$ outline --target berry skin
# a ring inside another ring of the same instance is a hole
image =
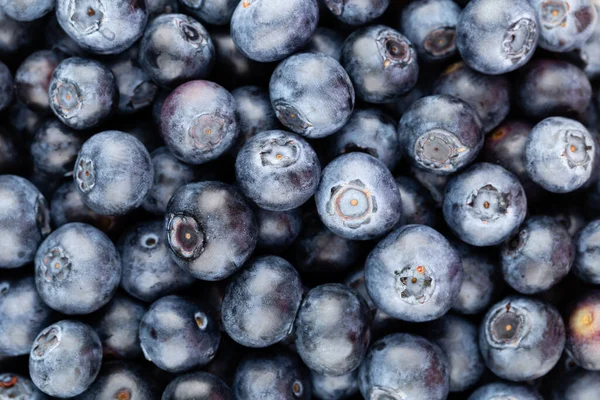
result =
[[[18,55],[31,47],[37,32],[33,24],[17,21],[5,14],[0,6],[0,56],[4,57],[9,56]]]
[[[56,0],[56,16],[61,27],[78,45],[91,52],[98,54],[115,54],[120,53],[129,47],[142,36],[148,19],[148,14],[145,1],[130,0]]]
[[[279,253],[283,252],[292,245],[298,237],[301,231],[303,223],[300,211],[296,209],[280,212],[258,209],[255,211],[258,227],[258,236],[257,247],[265,250],[271,253]]]
[[[154,220],[136,224],[126,231],[121,238],[118,246],[121,257],[123,270],[121,284],[124,290],[131,295],[143,301],[152,302],[166,295],[186,288],[192,285],[194,278],[181,268],[171,258],[164,227],[163,221]]]
[[[501,255],[501,262],[505,281],[513,288],[522,294],[532,294],[547,290],[563,279],[569,273],[575,257],[575,247],[568,231],[553,218],[539,216],[528,218],[520,228],[519,232],[504,244]]]
[[[310,53],[302,53],[288,58],[278,65],[271,77],[269,87],[271,103],[280,122],[294,132],[309,138],[321,138],[332,134],[344,126],[352,114],[355,98],[354,88],[347,73],[337,60],[325,55]]]
[[[202,24],[191,17],[183,14],[163,14],[154,19],[148,26],[140,43],[139,54],[139,64],[155,83],[164,88],[173,88],[190,80],[205,78],[211,71],[215,56],[215,50],[210,36]]]
[[[333,58],[337,61],[341,63],[341,52],[344,40],[344,37],[338,32],[328,28],[318,27],[305,48],[303,50],[304,52],[317,53],[323,54]]]
[[[6,14],[11,18],[17,21],[33,21],[38,19],[51,12],[55,6],[55,0],[0,0],[0,7],[3,11]]]
[[[194,372],[179,376],[169,383],[162,395],[161,400],[190,400],[199,399],[222,400],[234,400],[233,391],[220,379],[216,376],[212,374],[204,372]]]
[[[227,151],[235,142],[239,133],[239,127],[235,100],[229,92],[217,84],[209,81],[196,80],[188,82],[179,86],[165,99],[160,115],[160,126],[161,134],[167,146],[174,156],[183,161],[190,164],[201,164],[217,158]]]
[[[262,208],[271,211],[287,211],[298,207],[310,199],[317,189],[321,175],[321,167],[317,155],[310,145],[299,136],[283,131],[276,130],[263,132],[251,138],[238,153],[235,165],[237,182],[243,194]]]
[[[84,141],[82,137],[57,120],[51,119],[43,123],[37,130],[30,148],[30,152],[34,165],[36,171],[52,176],[62,177],[71,172],[78,153]]]
[[[463,60],[472,68],[484,74],[497,75],[512,71],[526,64],[533,55],[538,42],[541,28],[534,8],[525,0],[509,0],[501,2],[494,0],[471,0],[460,14],[456,30],[457,36],[457,46]]]
[[[89,225],[81,223],[69,223],[59,228],[47,237],[38,249],[35,259],[35,277],[37,289],[44,302],[52,308],[65,314],[88,314],[107,304],[114,295],[118,287],[121,276],[121,263],[119,255],[114,245],[106,235],[97,229]]]
[[[313,371],[336,376],[345,374],[358,368],[365,356],[370,340],[370,311],[367,304],[357,292],[345,285],[336,283],[332,283],[319,286],[309,291],[302,302],[294,324],[294,333],[295,343],[298,353],[306,365]]]
[[[104,215],[123,215],[140,206],[152,185],[154,172],[150,155],[143,144],[133,136],[119,131],[106,131],[94,135],[84,143],[78,155],[74,168],[74,181],[86,205],[98,213]]]
[[[560,117],[551,117],[543,120],[533,127],[527,138],[525,153],[525,162],[527,173],[533,181],[549,191],[555,193],[564,193],[573,191],[583,186],[591,179],[593,170],[596,164],[596,145],[595,141],[586,128],[577,121]]]
[[[17,70],[15,76],[15,94],[27,107],[34,111],[44,113],[50,111],[49,96],[48,91],[52,74],[55,69],[60,63],[63,57],[54,51],[48,50],[42,50],[33,53],[24,60]]]
[[[341,400],[349,398],[355,395],[358,391],[358,369],[340,376],[332,376],[311,371],[311,383],[313,396],[323,400]]]
[[[414,1],[408,4],[402,11],[400,22],[401,30],[406,36],[415,46],[420,60],[427,62],[433,62],[447,59],[452,57],[457,53],[456,44],[456,26],[461,10],[461,9],[453,0],[426,0],[424,1]]]
[[[94,60],[75,57],[71,57],[61,62],[54,70],[50,82],[48,94],[51,108],[55,115],[65,124],[74,129],[80,130],[94,127],[107,118],[118,102],[118,91],[116,81],[112,72],[102,64]]]
[[[520,400],[544,400],[533,387],[525,384],[519,384],[498,382],[496,383],[490,383],[482,386],[472,393],[468,400],[493,400],[506,398],[507,400],[512,398]]]
[[[595,220],[590,222],[579,232],[575,238],[576,256],[573,268],[573,273],[586,283],[596,284],[600,284],[600,261],[599,256],[600,242],[599,238],[600,230],[600,220]]]
[[[98,336],[91,327],[83,323],[69,320],[62,320],[42,330],[34,341],[31,350],[29,360],[29,370],[33,383],[42,391],[51,396],[65,398],[78,395],[85,391],[94,381],[100,370],[102,361],[102,348]]]
[[[31,344],[39,332],[50,323],[54,313],[42,300],[36,291],[35,282],[32,276],[14,279],[4,279],[0,281],[0,317],[0,355],[11,357],[28,354],[31,348]],[[0,398],[4,400],[2,393],[0,389]]]
[[[463,276],[461,261],[458,253],[443,236],[430,227],[422,225],[405,225],[390,234],[378,244],[370,254],[365,264],[365,284],[370,297],[379,309],[392,316],[406,321],[419,322],[434,320],[446,313],[451,307],[459,292]]]
[[[156,400],[160,400],[160,387],[148,372],[148,367],[136,364],[119,361],[112,361],[104,363],[94,383],[82,394],[76,399],[81,400],[92,400],[107,399],[124,400],[135,399]]]
[[[393,101],[410,91],[416,84],[419,74],[419,69],[416,52],[412,43],[405,37],[398,32],[384,25],[374,25],[357,30],[345,40],[342,50],[342,63],[354,85],[357,97],[369,103],[385,103]]]
[[[567,335],[566,350],[576,364],[585,369],[595,371],[600,371],[600,290],[592,290],[588,292],[578,296],[575,301],[570,307],[567,319]]]
[[[376,0],[372,1],[350,0],[323,0],[323,1],[331,13],[339,20],[345,24],[352,25],[362,25],[370,22],[384,14],[390,3],[390,0]]]
[[[511,296],[492,306],[486,314],[480,326],[479,337],[479,346],[486,365],[492,372],[501,378],[513,381],[524,381],[536,379],[546,374],[556,365],[562,353],[565,342],[565,329],[563,321],[557,310],[552,306],[536,299],[518,296]]]
[[[449,391],[449,371],[447,358],[438,346],[419,336],[403,333],[397,333],[386,336],[373,344],[359,370],[359,385],[361,393],[365,399],[389,399],[418,399],[441,400],[446,399]]]
[[[445,95],[434,95],[417,100],[403,115],[398,126],[398,134],[400,142],[411,162],[416,166],[427,171],[442,175],[451,174],[464,167],[473,161],[483,146],[484,137],[480,120],[475,111],[465,102],[456,97]]]
[[[0,210],[0,269],[18,268],[32,261],[39,245],[46,235],[50,234],[50,217],[47,203],[44,197],[35,186],[25,179],[14,175],[0,175],[0,198],[2,198],[2,206]]]
[[[317,26],[319,18],[319,12],[317,0],[246,0],[238,3],[231,20],[231,35],[236,47],[242,54],[251,59],[260,62],[269,62],[281,60],[301,49],[310,39]]]
[[[247,264],[243,270],[233,278],[223,299],[221,312],[224,329],[235,341],[247,347],[267,347],[284,339],[291,331],[302,297],[303,292],[302,283],[298,274],[291,264],[278,256],[264,256],[255,259]]]
[[[168,205],[165,216],[165,224],[171,255],[178,265],[198,279],[213,281],[224,279],[238,270],[251,255],[257,243],[257,225],[252,212],[245,199],[233,188],[220,182],[209,181],[185,185],[176,191]]]
[[[584,400],[588,398],[592,399],[600,390],[600,371],[590,371],[582,369],[576,369],[576,370],[568,372],[564,375],[555,384],[551,396],[548,400]]]
[[[319,215],[324,224],[334,233],[347,239],[356,240],[366,240],[378,237],[389,231],[396,225],[402,214],[402,201],[393,177],[385,165],[372,156],[362,153],[353,152],[336,158],[323,170],[321,181],[315,194],[315,199]]]
[[[181,297],[172,295],[160,299],[152,304],[140,323],[139,336],[142,349],[147,360],[151,361],[160,368],[166,371],[174,373],[183,372],[207,364],[214,358],[220,342],[220,334],[218,324],[207,307]]]
[[[501,167],[493,164],[483,163],[477,163],[452,178],[446,187],[443,205],[444,218],[451,229],[462,241],[474,246],[489,246],[501,243],[513,234],[524,220],[527,209],[527,200],[523,187],[515,176]]]
[[[235,0],[206,1],[202,0],[180,0],[180,3],[184,10],[201,21],[211,25],[224,25],[229,24],[232,15],[239,1]]]
[[[35,387],[31,380],[20,375],[9,373],[2,373],[0,376],[0,398],[5,399],[34,400],[46,400],[46,396]]]

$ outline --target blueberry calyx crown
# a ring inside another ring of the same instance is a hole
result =
[[[260,148],[260,158],[263,166],[270,166],[280,168],[288,167],[296,163],[300,156],[301,150],[296,141],[295,140],[282,137],[277,138],[271,138],[264,141]]]
[[[0,375],[0,389],[7,389],[11,388],[15,386],[19,380],[17,376],[12,374],[2,374],[4,375]]]
[[[152,233],[151,233],[144,235],[140,240],[141,246],[148,249],[152,249],[156,248],[159,242],[159,238],[156,234]]]
[[[277,117],[283,124],[297,133],[304,133],[313,127],[313,126],[303,114],[294,106],[286,102],[275,102],[274,107]]]
[[[72,0],[69,4],[70,23],[82,34],[87,35],[99,30],[103,23],[105,12],[104,6],[100,0]]]
[[[338,216],[346,227],[352,229],[356,229],[365,224],[369,223],[372,217],[378,210],[376,198],[359,178],[355,180],[332,187],[329,201],[326,206],[328,214]]]
[[[228,119],[218,113],[205,113],[197,116],[190,125],[188,132],[194,143],[197,148],[202,151],[209,151],[221,143],[226,134],[226,126],[230,123]]]
[[[398,65],[402,67],[406,66],[413,58],[412,45],[397,34],[388,30],[382,30],[378,35],[376,42],[379,52],[383,59],[383,65],[385,70],[392,65]]]
[[[178,19],[176,22],[185,40],[191,44],[197,47],[203,46],[208,43],[206,37],[202,34],[197,25],[197,23],[191,22],[187,20],[182,19]]]
[[[80,190],[84,193],[86,193],[93,189],[95,185],[95,170],[93,161],[89,159],[85,158],[80,158],[76,165],[76,169],[75,178],[78,186]]]
[[[10,288],[10,283],[6,281],[2,282],[0,282],[0,295],[3,295],[7,293]]]
[[[338,16],[342,15],[342,14],[344,10],[344,0],[325,0],[325,2],[330,11],[335,15]]]
[[[63,249],[59,247],[55,247],[48,251],[42,261],[42,271],[44,278],[47,282],[60,281],[58,282],[65,280],[68,276],[71,270],[72,265],[69,256],[65,253]]]
[[[520,231],[509,240],[506,253],[511,254],[509,253],[514,253],[518,252],[523,249],[529,237],[529,232],[525,229],[523,229]]]
[[[585,136],[583,132],[575,130],[566,130],[563,137],[566,144],[562,155],[567,161],[568,166],[572,169],[578,167],[582,167],[587,169],[591,161],[591,157],[590,153],[593,147],[587,144]]]
[[[541,8],[540,17],[541,21],[546,29],[551,29],[558,26],[565,27],[566,25],[566,20],[570,9],[570,5],[567,1],[559,0],[550,0],[541,4],[540,7]]]
[[[202,331],[206,330],[208,323],[208,319],[205,313],[199,311],[195,313],[194,318],[197,325],[200,330]]]
[[[204,251],[205,235],[200,225],[193,217],[180,214],[171,214],[168,218],[167,227],[168,233],[167,237],[170,248],[177,256],[183,259],[189,260],[197,258]]]
[[[304,389],[302,384],[300,380],[295,380],[292,384],[292,392],[295,397],[301,397],[303,394]]]
[[[459,159],[469,153],[468,148],[462,145],[456,136],[449,132],[439,129],[433,129],[419,137],[415,143],[414,152],[415,150],[416,161],[426,167],[436,169],[442,169],[448,171],[453,170]]]
[[[508,303],[507,305],[499,307],[490,318],[487,325],[486,334],[489,343],[498,347],[513,346],[518,346],[520,342],[528,333],[528,320],[526,312]]]
[[[70,82],[58,81],[53,87],[52,101],[56,105],[55,109],[63,118],[70,118],[77,114],[77,112],[82,108],[82,97],[79,89],[77,85]]]
[[[435,57],[443,57],[453,52],[456,48],[456,31],[454,27],[442,27],[429,32],[426,36],[423,42],[423,46],[427,53]]]
[[[510,59],[514,63],[518,62],[529,54],[534,48],[534,43],[537,31],[537,23],[528,18],[522,18],[516,22],[509,28],[505,34],[502,44],[503,51]]]
[[[434,291],[435,282],[433,274],[431,272],[426,266],[420,265],[416,266],[407,266],[402,269],[395,272],[395,288],[400,294],[400,298],[405,302],[409,304],[423,304],[429,300]]]
[[[511,197],[510,193],[502,193],[495,186],[488,184],[472,192],[468,197],[466,203],[473,214],[474,214],[484,223],[495,220],[506,214],[510,204]]]
[[[40,333],[34,343],[31,353],[31,357],[34,359],[39,359],[44,358],[48,354],[54,350],[60,343],[61,339],[61,334],[60,329],[56,326],[50,326]]]
[[[131,390],[126,388],[122,388],[124,389],[119,389],[115,394],[113,398],[116,400],[130,400],[131,398]]]

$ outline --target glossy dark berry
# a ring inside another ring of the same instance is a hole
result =
[[[592,290],[577,296],[575,300],[569,309],[566,320],[567,336],[566,348],[567,352],[573,359],[576,364],[587,370],[600,371],[600,291],[596,290]]]
[[[225,400],[234,400],[233,391],[220,379],[216,376],[212,374],[204,372],[194,372],[179,376],[169,383],[162,395],[161,400],[192,400],[196,399]]]
[[[517,296],[511,296],[492,306],[486,314],[480,326],[479,337],[479,344],[486,366],[496,375],[504,379],[515,381],[523,381],[532,380],[544,375],[556,365],[562,353],[565,342],[565,329],[563,321],[559,313],[553,306],[536,299]]]
[[[448,225],[457,236],[465,242],[474,246],[489,246],[501,243],[513,234],[524,220],[527,210],[527,200],[523,187],[515,176],[500,166],[486,163],[478,163],[452,178],[446,188],[443,205],[443,214]]]
[[[372,156],[362,153],[353,152],[336,158],[323,170],[322,177],[315,196],[317,210],[324,224],[336,234],[348,239],[359,240],[365,240],[375,238],[384,234],[390,230],[396,225],[402,214],[402,202],[393,177],[385,165]]]
[[[62,320],[42,330],[33,342],[29,359],[29,370],[33,383],[42,391],[51,396],[65,398],[78,395],[85,391],[94,381],[101,367],[102,357],[102,348],[98,336],[91,327],[81,322],[69,320]]]
[[[396,182],[402,201],[403,213],[398,224],[404,225],[409,224],[416,224],[434,226],[436,221],[435,204],[432,197],[425,187],[413,178],[401,176],[396,178]]]
[[[342,64],[352,81],[358,98],[371,103],[387,103],[395,100],[412,89],[418,79],[419,71],[416,52],[412,43],[405,37],[395,30],[383,25],[373,25],[356,31],[349,36],[344,43],[342,50]]]
[[[393,232],[380,242],[370,254],[365,264],[365,282],[369,295],[378,308],[399,319],[416,322],[429,321],[440,317],[450,309],[460,290],[463,274],[460,258],[457,252],[444,237],[432,228],[422,225],[406,225]]]
[[[71,57],[61,62],[53,72],[48,92],[51,109],[62,122],[72,128],[80,130],[94,127],[107,118],[118,102],[118,92],[115,78],[112,72],[102,64],[94,60],[75,57]]]
[[[454,96],[442,95],[435,95],[422,98],[414,103],[403,115],[398,126],[398,132],[399,140],[411,162],[418,167],[439,174],[451,174],[471,163],[482,148],[484,135],[481,122],[475,110],[465,102]]]
[[[263,132],[251,138],[238,153],[235,165],[237,181],[243,194],[260,207],[272,211],[286,211],[300,206],[310,199],[317,189],[321,175],[321,167],[317,155],[310,145],[298,135],[284,131],[275,130]]]
[[[146,366],[120,361],[110,361],[104,363],[97,377],[92,385],[76,399],[81,400],[92,400],[103,399],[126,400],[135,399],[156,400],[160,400],[160,386],[157,381],[153,379]]]
[[[299,209],[294,209],[286,211],[269,211],[258,208],[255,212],[258,226],[258,236],[257,247],[264,249],[271,252],[283,252],[294,242],[300,233],[303,224],[301,215]]]
[[[268,62],[281,60],[301,49],[309,40],[316,28],[319,18],[319,12],[317,0],[245,0],[239,2],[233,14],[231,21],[231,36],[238,50],[247,57],[253,60],[261,62]]]
[[[518,384],[512,383],[499,382],[495,383],[490,383],[480,387],[472,393],[468,400],[492,400],[506,398],[508,399],[513,398],[520,400],[544,400],[541,396],[533,387],[526,384]]]
[[[11,373],[2,373],[0,376],[0,398],[11,399],[34,400],[46,400],[46,396],[41,392],[37,388],[30,379],[23,376]]]
[[[573,273],[586,283],[596,284],[600,284],[600,220],[595,220],[590,222],[579,232],[575,238],[576,256],[573,268]]]
[[[171,372],[183,372],[199,366],[206,365],[215,355],[220,343],[220,334],[218,324],[208,307],[178,296],[167,296],[153,303],[141,321],[139,335],[142,349],[146,358],[162,369]]]
[[[438,346],[419,336],[403,333],[399,333],[386,336],[373,344],[359,370],[359,385],[361,393],[365,399],[419,399],[442,400],[448,396],[450,378],[447,358]]]
[[[86,314],[95,311],[107,303],[114,295],[118,287],[121,276],[121,263],[119,255],[115,247],[108,237],[101,231],[89,225],[81,223],[69,223],[59,228],[46,238],[37,251],[35,259],[35,277],[37,289],[44,302],[52,308],[65,314]]]
[[[237,342],[248,347],[266,347],[280,341],[290,333],[302,298],[303,290],[300,278],[294,267],[282,258],[275,256],[264,256],[250,261],[239,274],[234,277],[229,285],[222,304],[222,320],[225,331]]]
[[[36,170],[49,175],[54,176],[62,177],[71,172],[78,153],[84,141],[84,138],[59,121],[54,119],[50,119],[43,123],[37,130],[30,148],[31,155]]]
[[[242,195],[230,186],[219,182],[208,181],[183,186],[175,192],[166,210],[165,221],[168,244],[173,258],[179,265],[198,279],[209,280],[220,280],[229,276],[239,269],[252,253],[257,242],[257,225],[251,210]]]

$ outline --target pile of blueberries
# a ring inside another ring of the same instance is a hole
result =
[[[0,400],[70,398],[85,400],[444,400],[600,400],[600,0],[0,0]]]

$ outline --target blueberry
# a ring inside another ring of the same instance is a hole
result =
[[[402,11],[400,22],[401,30],[405,35],[415,46],[420,60],[427,62],[444,60],[454,56],[457,52],[456,47],[456,26],[461,10],[459,6],[452,0],[427,0],[423,1],[414,1],[408,4]]]
[[[247,57],[253,60],[261,62],[268,62],[281,60],[301,49],[310,39],[316,28],[319,18],[319,10],[316,0],[243,0],[238,3],[231,20],[231,36],[238,50]]]
[[[122,215],[140,206],[152,185],[154,173],[150,156],[143,144],[133,136],[120,131],[106,131],[94,135],[84,143],[78,155],[74,168],[74,180],[78,190],[82,194],[84,203],[93,210],[102,215]]]
[[[162,369],[173,373],[186,371],[196,367],[206,365],[214,357],[220,342],[220,334],[217,322],[207,307],[178,296],[167,296],[153,303],[141,321],[139,333],[142,349],[146,358]]]
[[[19,99],[31,109],[37,112],[46,112],[50,110],[49,97],[48,89],[50,85],[52,73],[62,60],[62,56],[51,50],[42,50],[33,53],[26,58],[16,71],[15,78],[15,93]]]
[[[302,283],[298,274],[291,264],[278,256],[264,256],[253,260],[237,275],[233,279],[229,285],[222,304],[222,320],[225,331],[237,342],[248,347],[267,347],[282,340],[290,333],[302,298]]]
[[[0,376],[0,398],[5,399],[34,400],[46,400],[46,396],[35,387],[31,380],[20,375],[9,373],[2,373]]]
[[[503,74],[515,70],[527,63],[533,55],[539,39],[541,29],[535,9],[525,0],[509,0],[502,2],[494,0],[471,0],[460,14],[456,30],[457,36],[457,47],[464,61],[472,68],[482,73],[493,75]]]
[[[346,39],[342,48],[342,64],[352,81],[358,98],[371,103],[385,103],[393,101],[410,91],[415,86],[419,73],[419,69],[416,52],[412,43],[405,37],[398,32],[384,25],[374,25],[355,31]]]
[[[148,373],[147,367],[139,365],[127,363],[122,361],[113,361],[104,363],[97,377],[92,385],[83,393],[78,398],[78,400],[92,400],[107,399],[124,400],[135,399],[156,400],[160,400],[160,389],[158,385]]]
[[[118,111],[123,114],[129,114],[138,111],[151,105],[158,90],[157,86],[140,66],[137,61],[139,52],[136,45],[120,55],[115,59],[109,65],[115,77],[119,94]]]
[[[31,156],[36,170],[48,175],[61,177],[66,175],[72,171],[73,164],[84,141],[82,137],[62,123],[55,119],[51,119],[43,123],[36,133],[30,148]]]
[[[33,261],[37,248],[45,236],[50,233],[50,217],[47,203],[44,197],[35,186],[23,178],[12,175],[0,175],[0,189],[2,204],[0,211],[0,269],[17,268]]]
[[[590,222],[579,232],[575,238],[576,256],[573,269],[574,274],[587,283],[600,284],[600,262],[599,258],[600,254],[600,242],[599,238],[600,230],[600,220],[595,220]]]
[[[562,376],[559,381],[554,382],[554,385],[551,396],[548,400],[584,400],[587,398],[593,398],[600,390],[600,371],[589,371],[582,369],[578,369]]]
[[[581,59],[584,63],[584,71],[591,80],[600,77],[600,24],[596,23],[593,32],[587,41],[580,46],[579,53]],[[596,13],[598,13],[598,8],[600,4],[596,4]]]
[[[0,354],[6,356],[15,356],[28,354],[31,348],[31,344],[39,332],[50,323],[53,316],[52,310],[46,306],[36,291],[35,282],[31,276],[22,278],[0,280],[0,313],[2,317],[0,321]],[[2,395],[0,390],[0,399]]]
[[[138,335],[139,325],[144,315],[147,311],[147,307],[143,304],[122,294],[117,294],[108,304],[99,311],[90,317],[91,325],[97,333],[103,346],[103,353],[105,358],[114,358],[123,359],[140,358],[143,356]]]
[[[482,251],[477,248],[469,246],[461,242],[454,245],[459,253],[462,262],[463,270],[463,280],[459,293],[452,306],[453,310],[462,314],[478,314],[486,310],[489,306],[500,285],[501,278],[495,261],[492,257],[489,251]]]
[[[229,24],[232,15],[240,0],[221,0],[215,1],[193,0],[178,0],[182,6],[189,14],[208,24],[215,25],[224,25]]]
[[[543,0],[528,0],[531,5],[535,10],[540,22],[540,31],[539,46],[547,50],[555,52],[566,52],[580,47],[591,36],[594,31],[597,19],[597,14],[593,1],[587,0],[555,0],[551,1]]]
[[[565,327],[560,315],[554,307],[537,299],[518,296],[511,296],[493,305],[487,312],[480,326],[479,335],[479,346],[486,365],[493,373],[502,378],[513,381],[523,381],[536,379],[544,375],[556,365],[562,353],[565,342]]]
[[[358,391],[358,369],[355,370],[343,375],[335,376],[323,374],[313,371],[311,371],[311,383],[313,396],[323,400],[341,400],[349,398],[355,395]]]
[[[463,274],[460,257],[458,253],[442,235],[430,227],[422,225],[406,225],[393,232],[380,242],[370,254],[365,264],[365,282],[369,295],[378,308],[392,316],[406,321],[419,322],[432,320],[440,317],[450,309],[460,290]]]
[[[330,150],[334,157],[350,152],[357,151],[367,153],[380,160],[388,169],[393,170],[401,158],[401,152],[396,131],[396,123],[389,115],[378,109],[371,108],[356,110],[345,125],[331,137],[330,146]]]
[[[121,276],[121,263],[119,255],[115,247],[108,237],[99,230],[89,225],[81,223],[69,223],[59,228],[47,237],[37,250],[35,261],[35,277],[37,289],[44,302],[52,308],[65,314],[86,314],[95,311],[107,303],[114,295],[118,287]]]
[[[524,220],[527,210],[527,200],[523,187],[515,176],[503,168],[494,164],[477,163],[451,179],[446,187],[443,205],[443,212],[445,220],[452,231],[463,241],[474,246],[489,246],[501,243],[513,234]]]
[[[179,265],[198,279],[214,281],[226,278],[240,268],[253,252],[257,239],[257,225],[251,210],[242,196],[234,188],[219,182],[209,181],[185,185],[177,190],[170,201],[166,211],[165,222],[168,242],[172,257]]]
[[[567,320],[567,335],[566,350],[576,364],[588,370],[600,371],[600,343],[598,339],[600,336],[600,303],[600,290],[591,290],[577,296],[573,304],[569,308]]]
[[[362,25],[370,22],[384,14],[390,3],[390,0],[372,0],[368,1],[356,0],[322,0],[333,15],[339,20],[348,25]]]
[[[510,399],[512,398],[520,400],[544,400],[535,389],[529,385],[499,382],[496,383],[490,383],[480,387],[476,391],[472,393],[468,400],[483,400]]]
[[[162,105],[160,127],[162,136],[167,146],[174,156],[187,163],[194,164],[200,164],[217,158],[229,149],[237,139],[239,132],[239,126],[236,111],[236,101],[228,91],[217,84],[209,81],[196,80],[188,82],[176,88],[166,99]]]
[[[353,152],[336,158],[323,171],[321,181],[315,195],[318,213],[325,225],[334,233],[348,239],[359,240],[373,239],[386,233],[396,225],[402,214],[402,205],[401,198],[393,177],[385,165],[372,156],[362,153]]]
[[[459,98],[471,106],[477,113],[482,123],[482,128],[485,133],[489,133],[505,119],[509,112],[510,108],[510,89],[509,80],[503,76],[491,76],[480,73],[470,68],[462,61],[450,65],[440,76],[434,84],[434,93],[451,95]]]
[[[166,400],[233,400],[234,398],[232,390],[220,379],[216,376],[212,374],[204,372],[196,372],[182,375],[172,380],[163,393],[161,399]]]
[[[19,134],[27,135],[25,137],[32,137],[36,131],[45,119],[42,114],[31,111],[26,105],[19,101],[15,101],[8,110],[8,120],[10,128]]]
[[[279,125],[277,118],[271,104],[268,92],[265,90],[256,86],[241,86],[231,92],[237,104],[237,112],[239,123],[239,137],[234,149],[236,153],[246,142],[259,133],[266,131],[278,129]]]
[[[125,232],[118,243],[122,262],[123,273],[121,285],[129,294],[143,301],[152,302],[159,298],[190,286],[194,282],[194,278],[178,266],[171,258],[165,234],[163,221],[156,220],[136,224]]]
[[[525,294],[538,293],[548,289],[556,284],[566,276],[571,268],[575,257],[575,248],[568,231],[552,217],[538,216],[527,219],[516,234],[504,244],[501,255],[501,263],[505,281],[513,288],[519,292]]]
[[[341,62],[341,52],[344,40],[344,37],[338,32],[332,29],[321,27],[317,27],[317,28],[303,51],[313,53],[318,53],[326,55],[335,59],[336,61]]]
[[[269,211],[261,209],[257,209],[255,213],[258,226],[258,234],[257,247],[264,249],[271,252],[283,252],[293,243],[299,235],[302,228],[302,219],[299,209],[294,209],[286,211]]]
[[[585,185],[591,177],[596,164],[595,157],[595,141],[586,128],[577,121],[560,117],[551,117],[543,120],[533,127],[527,138],[525,153],[525,163],[527,172],[532,180],[550,192],[559,193],[571,192]]]
[[[135,41],[141,37],[145,29],[148,17],[145,0],[57,0],[56,7],[56,15],[59,23],[66,33],[83,48],[97,54],[114,54],[119,53],[131,46]]]
[[[82,222],[93,226],[105,232],[113,231],[119,224],[119,217],[115,216],[106,216],[98,214],[85,205],[82,194],[77,189],[75,183],[71,181],[63,184],[55,191],[51,203],[51,215],[53,226],[58,227],[62,226],[70,222]]]
[[[140,43],[139,54],[139,64],[152,80],[162,87],[171,88],[190,80],[206,77],[212,68],[215,55],[215,50],[211,39],[205,28],[193,18],[183,14],[165,14],[157,17],[149,24]]]
[[[11,56],[22,52],[32,46],[33,42],[36,37],[36,30],[34,24],[14,20],[7,15],[0,6],[0,56]]]
[[[10,70],[4,63],[0,62],[0,111],[8,107],[12,103],[14,89],[13,88],[13,78]]]
[[[53,72],[48,92],[51,109],[62,122],[72,128],[80,130],[94,127],[107,118],[117,103],[118,93],[115,78],[111,71],[102,64],[94,60],[72,57],[61,62]]]
[[[69,320],[62,320],[42,330],[32,344],[29,361],[29,371],[33,382],[42,392],[55,397],[65,398],[78,395],[85,391],[94,381],[101,367],[102,357],[102,348],[98,336],[91,327],[81,322]]]
[[[310,380],[308,372],[297,356],[283,349],[273,349],[274,350],[249,355],[239,364],[236,371],[233,385],[234,397],[238,399],[273,399],[284,400],[311,399],[311,393]]]
[[[55,4],[55,0],[0,0],[0,7],[6,15],[15,20],[20,21],[32,21],[40,18],[47,14],[54,9]]]
[[[178,188],[194,181],[196,177],[196,170],[191,166],[182,162],[173,156],[166,147],[160,147],[150,154],[154,172],[154,181],[143,202],[142,206],[145,210],[157,215],[161,215],[165,212],[167,205],[173,194]]]
[[[419,182],[412,178],[402,176],[396,178],[396,182],[402,201],[403,214],[400,219],[399,225],[416,224],[434,226],[436,222],[435,204],[429,192]]]
[[[370,311],[365,301],[357,292],[345,285],[336,283],[331,283],[318,286],[308,292],[301,304],[294,325],[294,333],[295,343],[298,353],[304,362],[312,371],[332,375],[342,375],[354,370],[358,367],[364,358],[370,341]]]
[[[442,95],[434,95],[417,100],[403,115],[398,126],[399,140],[411,162],[418,167],[439,174],[451,174],[471,163],[482,148],[484,137],[480,120],[475,110],[465,102],[454,96]]]
[[[235,164],[236,178],[242,192],[260,207],[272,211],[286,211],[300,206],[310,199],[317,189],[321,173],[321,168],[317,155],[310,145],[299,136],[285,131],[276,130],[263,132],[251,138],[239,152]]]
[[[269,84],[270,97],[272,105],[280,122],[291,130],[301,135],[311,138],[321,138],[332,134],[344,126],[350,117],[354,108],[355,92],[350,78],[342,66],[334,59],[323,54],[303,53],[286,58],[274,71]]]
[[[398,333],[386,336],[373,344],[359,370],[359,385],[361,393],[365,399],[418,399],[441,400],[446,399],[449,391],[449,370],[447,358],[438,346],[419,336],[403,333]]]

